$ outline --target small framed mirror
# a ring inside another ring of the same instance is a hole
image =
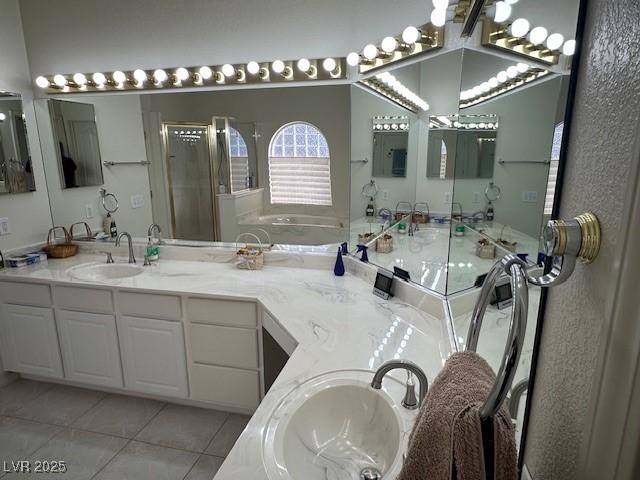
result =
[[[0,91],[0,194],[31,192],[36,190],[31,158],[29,149],[27,131],[24,117],[22,99],[20,95]]]
[[[94,106],[90,104],[52,99],[48,103],[62,186],[63,189],[103,185],[103,175],[101,158]]]
[[[373,177],[407,177],[407,156],[409,137],[409,119],[405,116],[375,116],[372,121],[373,135]]]

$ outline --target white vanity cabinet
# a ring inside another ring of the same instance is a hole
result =
[[[185,348],[184,344],[183,327],[181,322],[121,315],[117,320],[125,377],[125,384],[128,389],[140,392],[167,396],[188,398],[188,389]]]
[[[2,307],[1,324],[2,355],[3,365],[5,369],[18,372],[49,377],[63,378],[63,371],[53,310],[50,308],[8,304],[4,303]]]
[[[115,318],[114,315],[62,310],[58,309],[55,313],[57,323],[61,349],[65,367],[66,378],[74,381],[119,388],[123,388],[123,380]]]

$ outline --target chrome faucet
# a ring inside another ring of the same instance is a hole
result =
[[[410,378],[407,384],[407,391],[403,400],[402,404],[405,408],[412,409],[419,407],[422,403],[428,390],[428,380],[423,370],[416,364],[408,360],[391,360],[386,362],[379,367],[375,373],[370,386],[375,389],[381,389],[382,385],[382,380],[387,373],[395,369],[403,369],[415,375],[419,381],[419,396],[417,406],[411,399],[413,391],[413,384]]]
[[[128,241],[129,255],[128,263],[133,264],[137,263],[134,255],[132,238],[130,234],[127,232],[123,232],[118,235],[114,246],[118,247],[120,246],[120,242],[122,237],[124,236],[126,237]]]
[[[150,240],[153,238],[157,239],[157,244],[162,244],[162,240],[161,237],[162,231],[160,226],[156,223],[153,223],[149,226],[148,231],[148,237]],[[153,234],[157,232],[157,236]]]

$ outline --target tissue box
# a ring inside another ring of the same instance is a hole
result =
[[[26,254],[5,258],[5,266],[11,268],[20,268],[39,263],[47,261],[47,255],[43,252],[32,252]]]

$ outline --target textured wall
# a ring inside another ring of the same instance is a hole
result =
[[[630,165],[638,160],[634,155],[634,142],[640,133],[640,83],[638,77],[640,70],[640,0],[589,0],[589,5],[576,102],[570,141],[567,168],[563,189],[561,217],[571,217],[589,209],[598,215],[603,229],[603,245],[598,259],[589,266],[578,265],[572,278],[563,285],[551,290],[545,316],[543,334],[525,456],[525,461],[535,480],[559,479],[570,480],[577,478],[576,467],[592,390],[594,371],[600,346],[601,327],[610,311],[613,295],[609,284],[618,241],[618,233],[625,219],[621,217]]]

